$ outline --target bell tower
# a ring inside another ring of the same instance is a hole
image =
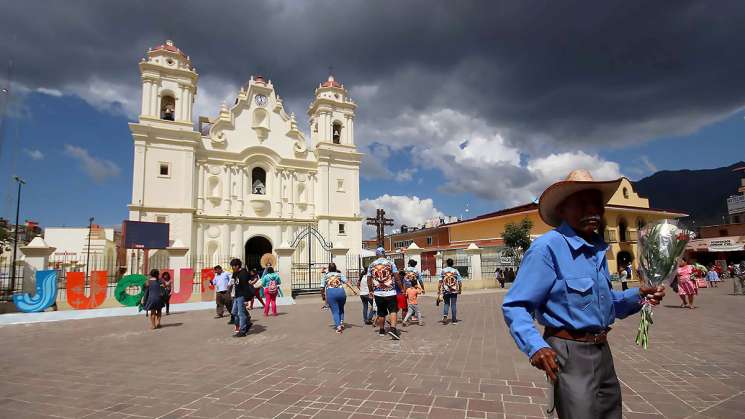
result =
[[[321,143],[344,145],[355,149],[354,132],[354,118],[357,105],[351,100],[345,87],[335,79],[333,75],[329,75],[328,79],[319,85],[315,92],[315,97],[308,110],[310,120],[311,142],[314,147]]]
[[[362,242],[362,232],[359,202],[359,171],[362,155],[357,152],[354,136],[354,118],[357,105],[353,102],[344,86],[331,75],[316,88],[314,99],[308,110],[311,126],[311,144],[319,163],[318,176],[319,192],[316,196],[316,215],[318,219],[318,228],[324,236],[331,239],[335,247],[344,248]]]
[[[174,45],[173,41],[168,40],[164,43],[149,49],[146,56],[139,64],[142,83],[142,100],[140,118],[140,123],[146,124],[158,121],[158,125],[167,121],[171,127],[180,126],[181,129],[193,129],[192,118],[192,110],[197,88],[198,75],[191,63],[190,58]]]

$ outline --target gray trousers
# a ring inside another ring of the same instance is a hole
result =
[[[622,419],[621,388],[615,372],[611,351],[608,344],[598,344],[579,342],[552,337],[547,337],[547,343],[558,353],[560,369],[557,381],[554,385],[554,401],[558,417],[564,419],[595,419],[599,418],[608,419],[614,418]]]

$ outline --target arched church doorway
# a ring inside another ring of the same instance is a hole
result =
[[[245,245],[245,264],[248,269],[254,268],[261,272],[260,259],[264,254],[272,252],[272,244],[267,238],[260,236],[254,236],[247,241]]]
[[[627,251],[623,250],[619,252],[618,251],[616,261],[617,259],[617,267],[619,268],[627,266],[632,260],[632,255]]]

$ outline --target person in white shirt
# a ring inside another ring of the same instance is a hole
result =
[[[216,302],[216,318],[223,318],[225,310],[232,315],[232,307],[229,289],[229,285],[231,277],[228,273],[223,271],[221,266],[217,264],[214,268],[215,277],[211,280],[211,284],[215,286],[216,294],[215,300]]]

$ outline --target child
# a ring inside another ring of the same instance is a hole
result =
[[[707,279],[710,285],[710,287],[718,287],[717,282],[719,281],[719,277],[717,272],[712,266],[712,269],[708,271],[707,275]]]
[[[411,285],[413,286],[406,288],[406,294],[408,306],[408,311],[404,319],[403,324],[404,327],[408,326],[408,321],[413,317],[411,316],[416,316],[419,325],[422,326],[423,322],[422,315],[417,303],[418,296],[423,292],[421,287],[417,282]]]

